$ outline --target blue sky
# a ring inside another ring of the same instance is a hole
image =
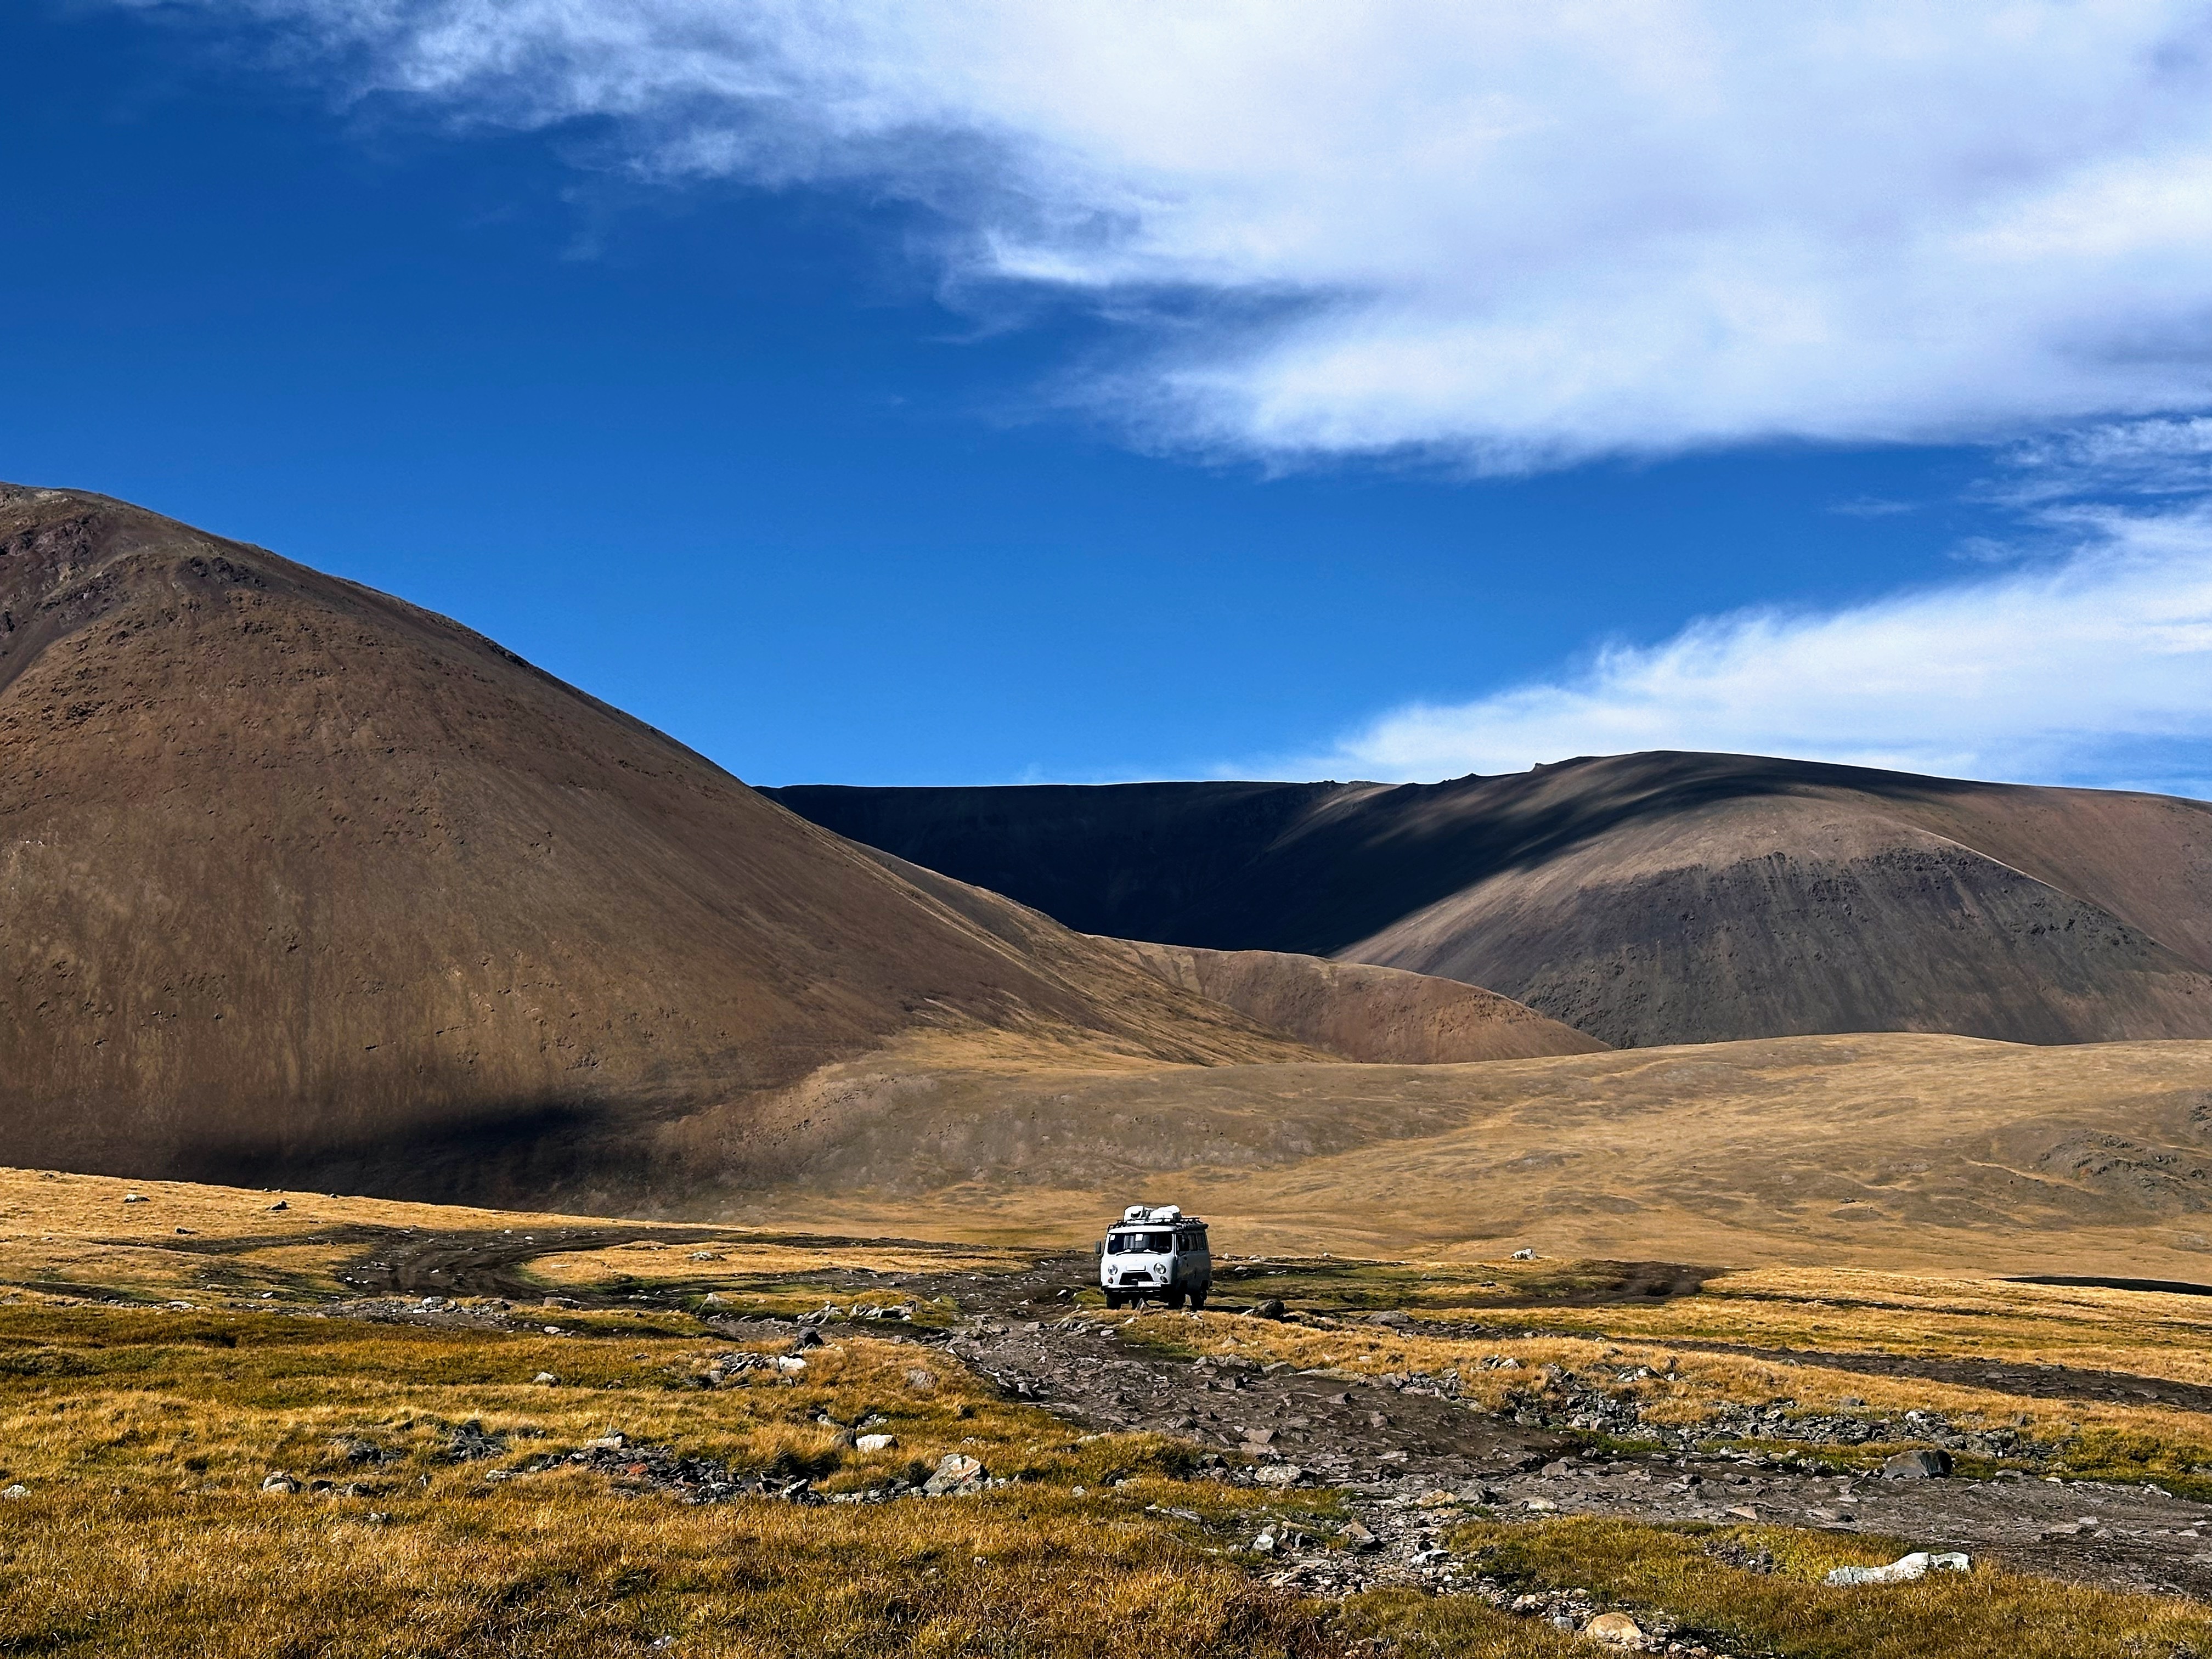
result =
[[[1322,9],[1222,5],[1166,57],[951,5],[939,36],[889,28],[883,9],[592,0],[29,4],[0,10],[11,102],[0,150],[0,313],[12,375],[0,416],[0,477],[106,490],[453,614],[757,781],[969,782],[1233,775],[1427,777],[1642,746],[1752,748],[2038,780],[2203,788],[2212,717],[2212,542],[2201,507],[2212,442],[2212,227],[2184,204],[2211,154],[2200,70],[2169,49],[2203,23],[2197,8],[2144,5],[2092,41],[2053,34],[1986,86],[1972,31],[1874,58],[1787,39],[1717,42],[1704,8],[1636,7],[1646,40],[1467,39],[1463,8],[1404,7],[1395,31],[1335,40]],[[1816,131],[1772,178],[1734,175],[1798,126],[1807,76],[1855,112],[1883,88],[1901,113],[1958,109],[1966,74],[1978,122],[1893,143],[1869,196],[1866,131]],[[1622,148],[1579,138],[1595,51],[1645,131]],[[1638,87],[1692,39],[1714,81],[1690,112]],[[1479,105],[1480,161],[1433,154]],[[1340,105],[1306,122],[1317,74]]]

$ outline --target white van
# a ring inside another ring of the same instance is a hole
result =
[[[1211,1289],[1212,1270],[1206,1223],[1184,1215],[1178,1206],[1133,1206],[1126,1210],[1121,1222],[1111,1226],[1098,1249],[1100,1285],[1109,1310],[1150,1298],[1164,1301],[1169,1307],[1203,1309]]]

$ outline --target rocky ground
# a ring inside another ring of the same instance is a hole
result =
[[[2013,1476],[1986,1480],[1836,1475],[1808,1458],[1719,1454],[1680,1434],[1659,1452],[1580,1451],[1590,1433],[1652,1435],[1599,1392],[1571,1389],[1548,1409],[1504,1416],[1458,1403],[1451,1379],[1414,1376],[1364,1380],[1224,1358],[1189,1360],[1123,1338],[1119,1322],[1072,1313],[1073,1292],[1091,1281],[1089,1257],[1042,1260],[1024,1273],[883,1275],[870,1287],[957,1302],[962,1316],[949,1332],[882,1321],[873,1330],[941,1347],[1015,1395],[1092,1431],[1148,1430],[1170,1433],[1221,1453],[1225,1478],[1290,1489],[1324,1486],[1339,1490],[1357,1528],[1351,1550],[1282,1525],[1241,1542],[1281,1560],[1276,1580],[1325,1594],[1395,1581],[1476,1590],[1510,1602],[1510,1590],[1474,1582],[1441,1541],[1454,1522],[1478,1512],[1508,1518],[1594,1513],[1657,1522],[1750,1521],[1880,1534],[1926,1550],[1961,1551],[2034,1572],[2106,1586],[2212,1597],[2212,1508],[2150,1487]],[[346,1273],[362,1288],[461,1295],[526,1294],[522,1268],[536,1255],[617,1242],[613,1229],[587,1238],[556,1234],[388,1237]],[[2205,1390],[2157,1381],[2048,1368],[1863,1354],[1772,1357],[2073,1397],[2155,1398],[2203,1408]],[[1719,1432],[1773,1440],[1792,1433],[1778,1407],[1742,1408]],[[1892,1435],[1969,1451],[1991,1451],[1924,1413]],[[1795,1425],[1795,1432],[1834,1441],[1867,1437],[1863,1423],[1846,1418]],[[795,1322],[730,1320],[731,1334],[804,1340]],[[1586,1613],[1552,1596],[1520,1610],[1576,1621]],[[1653,1281],[1666,1291],[1694,1291],[1696,1273],[1668,1269]],[[415,1302],[384,1304],[412,1317],[464,1317]],[[1243,1305],[1224,1283],[1213,1307],[1233,1314]],[[1438,1332],[1480,1340],[1483,1326]]]
[[[2105,1586],[2212,1596],[2212,1508],[2148,1486],[2013,1476],[1988,1480],[1834,1476],[1795,1459],[1704,1454],[1683,1437],[1663,1455],[1577,1454],[1573,1430],[1652,1432],[1631,1420],[1605,1421],[1601,1397],[1569,1398],[1553,1421],[1525,1423],[1456,1404],[1448,1380],[1416,1376],[1366,1382],[1235,1361],[1185,1361],[1123,1343],[1114,1323],[1060,1314],[1060,1290],[1082,1279],[1090,1262],[1074,1259],[965,1288],[973,1315],[946,1340],[949,1350],[1011,1390],[1074,1421],[1104,1428],[1164,1430],[1304,1474],[1300,1479],[1337,1487],[1382,1547],[1346,1561],[1339,1551],[1291,1564],[1294,1578],[1324,1589],[1398,1577],[1447,1580],[1454,1565],[1435,1553],[1440,1528],[1480,1505],[1504,1516],[1599,1513],[1656,1522],[1750,1521],[1894,1535],[1915,1548],[1985,1555],[2020,1569]],[[1781,1419],[1749,1409],[1721,1431],[1780,1438]],[[1904,1432],[1936,1445],[1966,1440],[1930,1413]],[[2065,1378],[2039,1368],[2027,1379],[2037,1390],[2057,1390]],[[1847,1428],[1798,1425],[1842,1440]],[[2099,1378],[2117,1391],[2138,1380]]]

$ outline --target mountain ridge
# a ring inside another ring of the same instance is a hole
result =
[[[1558,763],[1524,773],[1420,785],[1243,782],[904,789],[793,785],[769,793],[840,833],[1010,894],[1084,930],[1209,949],[1289,951],[1438,974],[1486,987],[1620,1047],[1866,1030],[1940,1030],[2037,1043],[2212,1036],[2212,806],[2174,797],[1986,783],[1766,757],[1657,751]]]

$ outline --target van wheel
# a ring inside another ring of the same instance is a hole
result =
[[[1192,1290],[1189,1294],[1189,1302],[1193,1310],[1202,1310],[1205,1307],[1210,1287],[1199,1287]]]
[[[1111,1291],[1104,1291],[1105,1305],[1109,1310],[1118,1310],[1123,1304],[1124,1298],[1119,1294]]]
[[[1178,1286],[1169,1292],[1165,1299],[1170,1309],[1179,1310],[1182,1308],[1186,1300],[1186,1292]]]

